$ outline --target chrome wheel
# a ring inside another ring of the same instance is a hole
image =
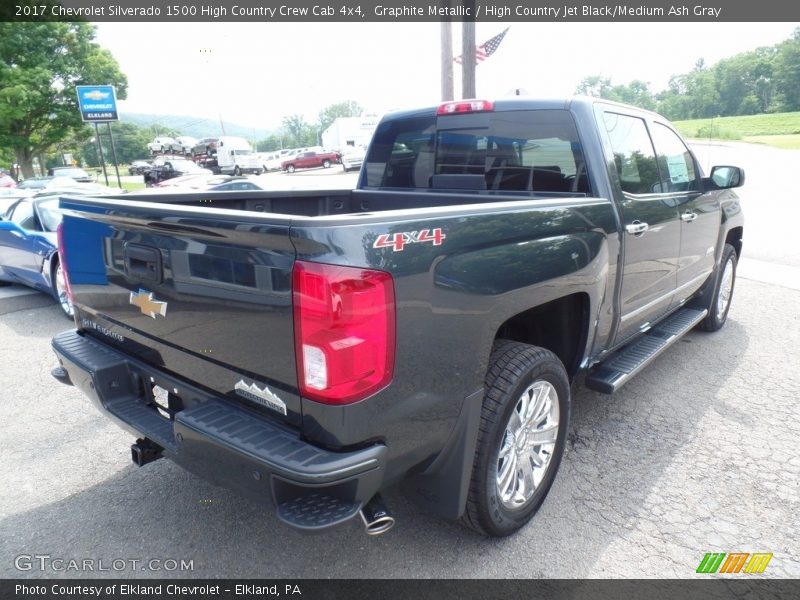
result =
[[[733,289],[734,273],[733,261],[730,258],[725,265],[721,280],[717,299],[716,316],[718,320],[722,320],[725,316],[726,312],[728,308]]]
[[[541,380],[535,382],[524,391],[518,400],[512,412],[501,440],[496,469],[496,484],[498,496],[503,506],[510,509],[520,508],[529,501],[544,478],[554,453],[559,430],[559,399],[556,390],[549,382]]]
[[[67,317],[73,317],[73,307],[66,290],[66,285],[64,273],[60,261],[56,267],[55,282],[57,299],[62,309]]]

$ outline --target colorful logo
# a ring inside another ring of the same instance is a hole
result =
[[[738,573],[759,574],[764,572],[773,556],[773,553],[706,553],[696,570],[697,573],[709,574],[716,573]]]

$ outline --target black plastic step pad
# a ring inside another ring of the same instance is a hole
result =
[[[341,523],[354,517],[360,509],[360,503],[342,500],[329,495],[313,492],[282,503],[278,505],[278,517],[286,523],[298,528],[309,530],[320,530]]]

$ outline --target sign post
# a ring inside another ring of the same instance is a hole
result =
[[[94,123],[101,162],[106,182],[108,186],[108,177],[97,123],[107,123],[110,137],[113,158],[119,187],[121,188],[121,182],[111,127],[111,122],[119,120],[116,102],[115,87],[107,85],[97,86],[76,86],[79,107],[83,121]]]

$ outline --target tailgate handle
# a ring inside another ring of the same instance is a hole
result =
[[[161,283],[162,279],[162,263],[160,251],[156,248],[137,244],[130,243],[125,245],[124,256],[125,274],[130,277],[142,281],[157,283]]]

